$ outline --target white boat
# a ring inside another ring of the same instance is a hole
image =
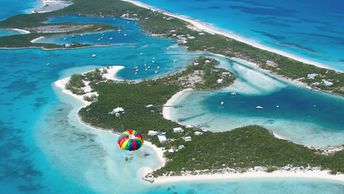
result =
[[[256,109],[263,109],[263,107],[261,106],[256,106]]]

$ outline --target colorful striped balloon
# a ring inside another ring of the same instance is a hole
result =
[[[134,130],[131,129],[126,131],[121,134],[118,140],[118,144],[121,149],[126,150],[133,151],[137,150],[142,146],[144,142],[143,138],[141,134]]]

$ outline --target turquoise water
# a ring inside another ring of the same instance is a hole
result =
[[[41,2],[38,0],[26,0],[24,4],[22,0],[10,0],[12,1],[6,0],[0,0],[0,10],[1,8],[0,15],[0,20],[3,20],[11,16],[18,15],[16,14],[30,13],[33,9],[36,6]]]
[[[51,19],[50,22],[65,20],[93,21],[123,26],[123,30],[119,35],[115,32],[107,32],[114,39],[104,42],[112,46],[64,50],[18,49],[8,50],[0,50],[0,65],[1,69],[0,84],[0,184],[1,193],[169,193],[173,192],[184,193],[226,193],[230,192],[247,193],[318,193],[322,192],[333,193],[341,193],[343,189],[343,184],[334,182],[309,180],[264,180],[205,182],[189,182],[154,186],[142,181],[137,173],[143,170],[142,167],[157,168],[160,164],[155,153],[146,144],[137,152],[129,154],[120,150],[116,144],[117,137],[109,132],[92,129],[80,123],[76,116],[77,110],[82,104],[63,94],[52,84],[60,78],[74,73],[83,72],[100,66],[120,64],[127,67],[119,72],[119,76],[124,79],[133,79],[150,78],[164,75],[181,69],[195,57],[198,53],[187,53],[184,48],[177,47],[175,42],[163,39],[150,37],[142,33],[137,25],[133,22],[120,19],[104,18],[69,17]],[[228,90],[241,92],[246,95],[258,96],[264,94],[273,94],[288,88],[288,84],[266,76],[255,77],[257,82],[252,83],[252,72],[247,75],[247,71],[240,71],[241,66],[234,67],[230,64],[222,63],[224,67],[234,70],[244,81],[240,81]],[[100,33],[96,33],[83,39],[79,34],[75,38],[97,45],[97,37],[106,37]],[[140,66],[140,74],[134,75],[133,66]],[[150,64],[153,70],[144,71],[143,67],[145,63]],[[26,9],[13,6],[19,14]],[[328,100],[334,100],[326,96],[315,97],[319,99]],[[341,100],[333,104],[342,107]],[[125,162],[125,157],[131,158],[130,162]],[[130,39],[124,38],[124,31]],[[158,63],[159,73],[155,74]],[[12,12],[2,16],[7,18]],[[5,5],[12,5],[7,0]],[[90,57],[95,53],[97,57]]]
[[[138,0],[159,8],[190,17],[212,24],[216,27],[233,32],[239,35],[271,47],[275,48],[325,64],[329,66],[340,70],[344,70],[344,60],[343,56],[344,46],[344,2],[340,0],[325,1],[319,0],[291,0],[287,1],[283,0],[211,0],[213,1],[205,0],[187,0],[189,1],[177,0],[173,1],[167,0]]]
[[[8,36],[13,35],[20,34],[18,31],[7,29],[0,29],[0,36]]]

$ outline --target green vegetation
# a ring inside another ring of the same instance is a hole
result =
[[[66,89],[71,91],[73,93],[79,95],[84,94],[84,92],[81,88],[85,86],[83,79],[83,76],[81,75],[72,75],[70,78],[69,82],[66,85]]]
[[[207,132],[203,135],[193,137],[191,142],[184,143],[185,148],[168,155],[171,160],[162,168],[156,171],[154,175],[161,175],[169,172],[173,175],[180,175],[180,171],[191,171],[208,169],[208,173],[212,170],[213,173],[224,168],[229,168],[236,169],[240,171],[245,171],[256,166],[266,167],[269,172],[273,171],[285,166],[302,167],[320,167],[323,169],[331,169],[333,173],[340,172],[344,172],[344,151],[329,156],[317,154],[317,151],[288,141],[275,138],[268,130],[258,126],[246,126],[248,127],[238,128],[231,131],[217,133]]]
[[[216,67],[217,61],[209,58],[199,57],[192,62],[185,70],[166,77],[154,80],[146,80],[139,82],[121,82],[107,81],[101,78],[103,71],[98,70],[77,76],[72,80],[74,86],[83,86],[80,78],[85,81],[91,81],[90,86],[100,95],[89,105],[81,109],[79,113],[83,121],[95,126],[107,129],[113,128],[117,133],[129,128],[136,129],[143,133],[145,139],[161,147],[174,150],[174,152],[164,152],[168,160],[165,166],[154,172],[153,176],[159,176],[164,174],[179,175],[184,171],[196,172],[197,169],[209,173],[221,172],[222,169],[228,168],[245,171],[256,166],[266,167],[270,172],[285,166],[302,167],[319,167],[332,170],[332,173],[344,172],[344,150],[328,156],[319,154],[319,150],[311,149],[288,141],[275,138],[268,130],[258,126],[249,126],[219,133],[205,132],[201,135],[194,134],[203,130],[196,128],[186,128],[172,121],[164,119],[161,114],[164,103],[176,93],[181,90],[190,87],[196,89],[218,89],[224,87],[233,82],[234,78],[230,73],[221,84],[216,81],[229,72]],[[148,136],[148,130],[165,131],[168,141],[164,143],[159,142],[157,136]],[[126,112],[119,117],[109,114],[115,107],[123,107]],[[195,78],[195,74],[202,75],[202,79],[191,80],[183,78],[191,76]],[[185,130],[180,133],[174,133],[172,129],[176,127],[181,127]],[[185,136],[189,136],[193,139],[188,142],[184,141]],[[150,103],[154,106],[147,108]],[[184,144],[184,148],[178,147]]]

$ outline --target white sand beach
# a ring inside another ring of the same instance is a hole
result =
[[[34,39],[29,42],[34,43],[36,43],[40,40],[46,37],[42,36],[41,36],[39,37]]]
[[[227,37],[247,44],[260,49],[269,51],[278,54],[291,58],[298,61],[314,65],[319,67],[323,67],[329,69],[334,69],[329,67],[328,65],[319,63],[306,58],[305,58],[292,54],[273,48],[264,45],[257,42],[241,36],[229,31],[219,29],[215,27],[210,24],[194,19],[191,18],[187,16],[175,14],[164,10],[159,9],[144,3],[133,0],[123,0],[121,1],[129,2],[133,4],[144,8],[153,10],[154,11],[158,11],[166,15],[180,19],[189,23],[196,29],[200,31],[206,32],[212,34],[217,34],[222,35]]]
[[[177,101],[178,101],[178,100],[184,93],[192,91],[192,90],[193,89],[189,88],[178,92],[174,95],[164,104],[162,112],[164,118],[168,120],[172,120],[171,110],[173,107],[171,106],[175,106]]]
[[[344,175],[331,175],[328,171],[314,170],[307,171],[276,171],[268,173],[269,172],[260,171],[240,173],[219,174],[209,175],[199,175],[177,176],[169,176],[159,177],[155,179],[154,184],[161,184],[175,182],[193,181],[208,180],[232,180],[249,179],[253,179],[272,178],[270,179],[279,178],[296,178],[313,179],[328,180],[344,182]]]
[[[42,0],[40,4],[39,8],[38,8],[31,12],[40,13],[44,13],[58,10],[68,6],[72,4],[72,2],[64,0]]]
[[[144,146],[148,146],[147,147],[155,152],[157,157],[157,161],[154,161],[154,163],[158,162],[156,163],[159,165],[154,168],[149,167],[145,166],[140,168],[137,173],[138,177],[139,177],[146,183],[150,182],[151,181],[155,179],[151,178],[147,178],[147,175],[151,174],[154,171],[166,165],[166,159],[164,156],[164,150],[161,148],[160,148],[148,141],[144,141]]]
[[[122,79],[117,78],[116,75],[118,72],[120,70],[124,68],[124,66],[110,66],[102,69],[106,69],[107,71],[108,72],[103,75],[104,78],[110,80],[119,81]]]
[[[30,32],[30,31],[22,29],[16,28],[12,28],[10,29],[18,32],[22,34],[29,34]]]
[[[69,95],[75,98],[76,99],[77,99],[85,105],[83,106],[86,106],[90,104],[90,102],[85,101],[83,97],[84,96],[74,94],[70,91],[66,89],[65,88],[66,84],[69,82],[70,78],[71,77],[67,77],[62,79],[61,79],[55,82],[54,83],[55,86],[60,89],[62,93]]]

